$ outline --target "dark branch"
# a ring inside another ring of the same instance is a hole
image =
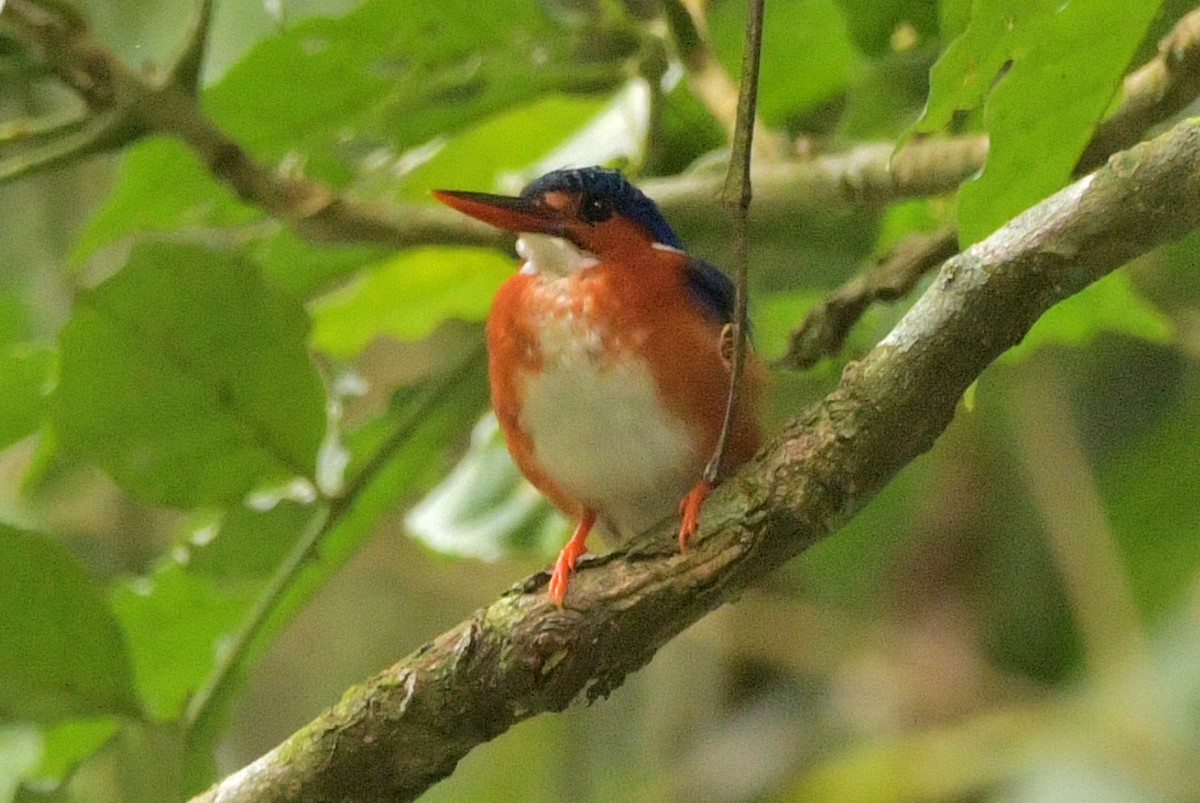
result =
[[[808,314],[799,326],[791,332],[789,346],[785,356],[778,361],[778,366],[802,370],[839,351],[853,326],[871,304],[904,298],[929,270],[954,255],[957,250],[957,235],[953,226],[946,226],[932,233],[909,236],[883,258],[873,269],[854,277],[836,290]]]
[[[623,550],[582,562],[563,611],[546,601],[544,573],[534,575],[489,606],[374,678],[349,690],[340,702],[268,754],[198,797],[196,801],[370,801],[412,798],[448,773],[469,750],[528,717],[605,696],[679,632],[848,521],[905,465],[928,449],[953,417],[959,397],[993,359],[1020,340],[1044,310],[1131,259],[1200,225],[1200,119],[1110,159],[1105,166],[1023,214],[984,241],[946,262],[935,282],[888,336],[861,361],[848,366],[836,391],[795,420],[751,463],[717,490],[707,505],[697,546],[681,554],[664,528],[640,537]]]

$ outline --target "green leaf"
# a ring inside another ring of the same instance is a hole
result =
[[[353,504],[341,505],[331,517],[317,547],[293,583],[272,610],[263,627],[246,652],[245,665],[234,668],[237,678],[299,610],[366,541],[382,518],[435,483],[443,469],[447,449],[481,412],[486,403],[487,385],[482,360],[475,360],[459,369],[448,382],[444,380],[420,393],[408,393],[406,400],[350,438],[347,445],[351,453],[348,483],[356,483],[363,466],[373,461],[381,448],[387,450],[381,467],[363,486],[354,491]],[[213,702],[196,723],[196,733],[213,735],[214,722],[222,720],[230,701],[229,688]]]
[[[234,502],[255,486],[312,475],[325,424],[323,387],[306,351],[307,320],[295,301],[264,285],[254,266],[232,255],[190,246],[155,245],[138,248],[122,271],[83,297],[61,336],[61,378],[52,409],[63,448],[96,461],[124,488],[148,502],[184,506]]]
[[[355,173],[361,161],[390,151],[394,155],[557,86],[571,86],[581,75],[562,66],[566,42],[534,4],[519,0],[478,3],[473,0],[444,0],[438,3],[397,3],[392,0],[368,0],[342,19],[306,19],[256,47],[205,94],[206,109],[228,133],[259,157],[274,160],[296,151],[306,156],[306,172],[341,184]]]
[[[948,40],[961,35],[970,23],[973,0],[940,0],[938,7],[939,30],[942,38]]]
[[[235,225],[261,218],[261,210],[243,203],[226,187],[217,181],[189,148],[177,140],[165,137],[149,137],[126,149],[117,182],[102,205],[93,214],[76,244],[72,259],[78,262],[102,247],[139,233]]]
[[[490,250],[465,248],[432,248],[405,251],[377,266],[356,282],[324,298],[314,306],[314,345],[337,356],[349,356],[358,352],[376,336],[387,335],[403,340],[415,340],[429,335],[439,323],[449,318],[480,320],[485,317],[497,288],[514,273],[515,259]]]
[[[136,672],[138,690],[147,711],[159,721],[180,717],[191,695],[203,686],[220,660],[223,646],[242,626],[269,579],[318,516],[324,515],[324,507],[283,502],[261,512],[239,504],[223,514],[196,515],[183,530],[182,539],[148,575],[121,580],[112,589],[113,608],[125,633]]]
[[[311,526],[315,516],[324,514],[323,507],[284,500],[264,509],[254,509],[247,505],[236,506],[215,517],[201,516],[184,530],[185,537],[172,551],[173,558],[186,567],[189,573],[208,577],[221,582],[262,580],[272,575],[300,538]]]
[[[25,301],[17,293],[9,292],[0,292],[0,347],[7,347],[21,342],[30,337],[29,314]]]
[[[1096,125],[1111,102],[1133,54],[1158,10],[1159,2],[1130,3],[1125,0],[1062,3],[1058,0],[977,0],[967,29],[953,42],[931,72],[930,96],[926,111],[914,130],[931,131],[942,128],[956,110],[975,108],[986,95],[984,121],[990,140],[988,162],[979,178],[965,185],[960,194],[958,210],[960,241],[966,243],[977,242],[1012,217],[1064,185]]]
[[[764,22],[758,103],[758,114],[770,125],[781,125],[844,90],[864,64],[863,57],[851,38],[846,21],[834,0],[798,0],[784,4],[771,5]],[[710,35],[717,54],[731,76],[740,76],[745,24],[745,3],[728,2],[714,5],[709,20]]]
[[[6,348],[0,344],[0,449],[35,431],[47,406],[47,397],[54,365],[54,353],[51,348],[37,345],[18,345]]]
[[[620,94],[606,107],[607,97],[578,97],[552,94],[488,118],[444,142],[433,157],[404,176],[403,196],[414,201],[430,201],[430,189],[447,188],[490,190],[497,189],[497,178],[506,173],[516,173],[547,154],[550,150],[564,142],[603,112],[615,108],[621,131],[619,135],[610,130],[604,132],[604,142],[592,142],[585,158],[551,158],[555,168],[567,164],[603,162],[609,157],[602,151],[618,138],[627,140],[625,157],[640,149],[645,132],[637,129],[637,112],[622,107]]]
[[[178,563],[168,560],[151,575],[122,581],[112,591],[112,607],[125,633],[136,672],[138,692],[148,713],[157,720],[173,719],[181,714],[189,696],[204,682],[217,659],[221,641],[238,627],[261,587],[261,583],[244,583],[236,588],[190,572]]]
[[[932,132],[945,128],[955,113],[977,108],[991,89],[997,76],[1021,43],[1035,34],[1026,33],[1028,29],[1045,24],[1059,3],[1054,0],[974,0],[968,26],[948,46],[931,70],[929,96],[925,110],[909,131]],[[961,3],[953,4],[943,2],[943,10],[956,9],[951,15],[959,21],[965,9]]]
[[[120,632],[98,587],[64,547],[49,538],[0,525],[0,666],[0,717],[46,721],[68,717],[104,714],[136,714],[138,708],[133,691],[131,666]]]
[[[1117,271],[1053,307],[1041,317],[1021,342],[1002,356],[1003,361],[1016,362],[1026,358],[1037,349],[1049,345],[1084,346],[1103,333],[1114,333],[1165,344],[1172,336],[1172,325],[1165,316],[1137,293],[1126,271]]]
[[[1182,604],[1191,611],[1196,578],[1200,565],[1200,507],[1196,503],[1196,479],[1200,474],[1200,415],[1194,402],[1200,386],[1194,370],[1174,389],[1175,403],[1155,420],[1151,431],[1139,434],[1135,448],[1122,449],[1098,469],[1098,480],[1114,535],[1120,545],[1122,562],[1126,566],[1132,592],[1143,614],[1152,622]]]
[[[50,346],[30,340],[33,335],[29,323],[29,312],[24,301],[15,293],[0,292],[0,450],[37,430],[47,407],[47,396],[53,379],[55,352]]]
[[[682,172],[705,154],[721,147],[726,143],[725,132],[706,107],[690,92],[685,83],[681,82],[659,99],[658,113],[659,117],[653,139],[654,171],[665,175]]]
[[[78,764],[93,754],[111,739],[120,727],[121,720],[111,717],[67,720],[44,729],[42,733],[42,749],[39,763],[29,774],[29,778],[37,782],[39,786],[63,781]]]
[[[755,349],[768,360],[783,356],[790,341],[790,334],[799,324],[810,310],[824,299],[825,291],[816,289],[774,294],[755,300],[751,308]]]
[[[319,553],[276,613],[275,622],[284,621],[360,547],[382,519],[401,505],[412,502],[441,479],[445,471],[447,455],[488,405],[488,392],[484,361],[480,359],[455,369],[457,373],[446,379],[440,378],[419,393],[413,394],[377,422],[347,438],[352,461],[346,473],[353,483],[365,464],[399,432],[405,435],[401,443],[388,451],[383,465],[356,497],[354,505],[344,509],[322,542]]]

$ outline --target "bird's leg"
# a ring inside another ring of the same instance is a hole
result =
[[[548,587],[548,596],[557,607],[562,607],[570,576],[574,569],[577,561],[586,551],[586,540],[596,521],[596,513],[588,508],[584,508],[578,524],[572,536],[560,552],[555,564]]]
[[[679,510],[682,518],[678,538],[680,550],[684,550],[697,531],[700,508],[714,486],[714,477],[718,470],[720,457],[718,453],[705,469],[704,475],[680,501]],[[727,322],[721,330],[719,338],[719,354],[727,369],[732,371],[736,344],[733,324]],[[728,418],[724,426],[729,426]]]
[[[694,536],[698,529],[698,522],[701,505],[713,488],[713,483],[702,477],[682,499],[679,506],[679,511],[682,517],[678,538],[681,551],[685,549],[690,539]]]

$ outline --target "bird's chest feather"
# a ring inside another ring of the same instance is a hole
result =
[[[515,381],[507,384],[514,397],[507,417],[501,399],[495,399],[502,424],[518,427],[537,467],[566,493],[595,510],[621,531],[642,530],[668,514],[696,477],[703,460],[695,432],[664,404],[654,368],[646,360],[641,346],[655,334],[652,321],[639,321],[635,305],[623,302],[601,270],[560,277],[524,276],[508,310],[497,309],[500,318],[509,317],[507,332],[489,332],[493,370],[511,371]]]

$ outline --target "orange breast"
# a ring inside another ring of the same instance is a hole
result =
[[[568,516],[576,517],[588,506],[618,532],[638,531],[673,513],[680,499],[697,479],[715,447],[724,412],[730,375],[720,352],[720,324],[706,317],[685,289],[685,256],[657,249],[634,265],[603,263],[558,278],[521,272],[506,282],[497,293],[487,326],[492,401],[508,445],[522,473]],[[759,446],[758,409],[764,370],[755,359],[745,374],[741,408],[726,465],[732,468],[749,458]]]

